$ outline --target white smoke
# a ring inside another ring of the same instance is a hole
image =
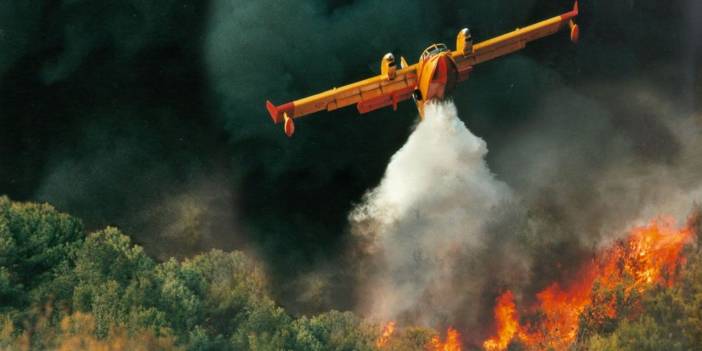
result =
[[[471,282],[465,262],[487,245],[486,228],[502,204],[511,200],[512,194],[507,185],[496,179],[484,160],[488,150],[485,142],[471,133],[458,117],[455,105],[451,102],[426,104],[425,117],[402,148],[392,157],[380,185],[365,196],[363,203],[356,207],[350,216],[354,234],[369,242],[369,249],[378,260],[376,268],[364,285],[368,287],[362,293],[373,297],[365,300],[373,305],[366,306],[369,315],[382,319],[407,318],[415,322],[433,325],[439,323],[457,308],[453,302],[462,303],[467,296],[455,298],[455,276],[469,277],[461,283],[461,293],[480,292],[479,273]]]

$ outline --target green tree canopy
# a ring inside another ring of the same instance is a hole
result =
[[[40,204],[11,202],[7,197],[0,197],[0,302],[0,312],[5,312],[17,308],[22,309],[33,303],[44,303],[51,297],[61,299],[65,293],[64,289],[58,288],[57,281],[63,280],[65,272],[71,268],[71,254],[81,244],[84,237],[82,225],[80,221],[65,214],[60,213],[48,204]]]

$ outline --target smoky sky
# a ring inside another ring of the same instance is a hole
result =
[[[270,272],[277,297],[294,312],[352,308],[359,297],[352,292],[360,276],[348,253],[355,244],[349,237],[348,214],[368,190],[378,185],[391,156],[405,143],[417,116],[411,103],[359,117],[353,108],[311,116],[298,122],[295,138],[287,140],[279,126],[273,126],[263,106],[266,99],[279,103],[379,73],[379,59],[388,51],[414,62],[423,48],[438,40],[452,46],[459,29],[468,25],[477,41],[570,10],[570,1],[372,1],[350,0],[309,1],[169,0],[104,2],[58,1],[36,2],[0,1],[0,192],[18,200],[46,201],[84,220],[90,230],[113,224],[121,227],[158,258],[187,256],[210,248],[243,249],[261,258]],[[544,248],[561,249],[578,256],[619,218],[632,218],[647,210],[621,204],[625,201],[658,201],[664,195],[635,192],[626,186],[630,173],[612,165],[629,164],[634,169],[679,170],[692,174],[700,168],[688,167],[689,153],[675,130],[675,118],[699,113],[700,81],[700,8],[695,1],[595,0],[581,2],[581,44],[571,45],[565,32],[530,45],[524,52],[477,67],[470,80],[458,87],[453,97],[464,123],[488,144],[487,162],[491,170],[529,203],[530,213],[555,234]],[[597,194],[604,189],[622,192],[621,203]],[[677,182],[695,189],[695,183],[684,178]]]

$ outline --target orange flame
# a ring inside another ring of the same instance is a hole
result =
[[[496,306],[494,310],[494,316],[497,329],[497,335],[483,343],[483,347],[489,351],[506,349],[510,342],[518,331],[519,326],[516,308],[514,301],[514,297],[511,291],[507,291],[498,297]]]
[[[580,316],[592,302],[592,290],[596,282],[606,289],[612,289],[623,285],[625,294],[630,294],[634,290],[642,292],[658,284],[673,285],[678,266],[683,262],[681,254],[684,247],[693,238],[693,231],[689,228],[676,229],[673,219],[660,219],[642,227],[634,228],[628,237],[613,247],[602,251],[597,255],[598,259],[585,267],[576,281],[564,287],[557,283],[553,283],[537,294],[537,304],[534,310],[541,313],[533,324],[520,324],[519,316],[512,291],[507,291],[497,298],[494,310],[496,334],[483,343],[484,349],[491,351],[506,350],[511,342],[518,341],[529,349],[548,349],[563,350],[571,346],[576,338]],[[605,314],[609,317],[616,317],[616,312],[613,300]]]
[[[384,348],[388,343],[395,330],[396,323],[394,321],[390,321],[383,327],[382,332],[380,336],[377,340],[376,343],[377,348]]]
[[[434,336],[431,340],[428,346],[429,351],[462,351],[462,345],[460,340],[460,336],[459,332],[454,329],[449,327],[447,332],[446,341],[442,343],[439,336]]]
[[[626,276],[634,278],[634,282],[627,287],[628,292],[634,289],[641,292],[655,284],[663,284],[667,286],[672,286],[678,265],[681,261],[680,254],[685,245],[693,238],[693,232],[690,228],[676,229],[672,219],[666,219],[652,223],[648,226],[633,229],[627,241],[611,250],[604,263],[600,280],[605,287],[613,287],[622,283],[622,277]]]

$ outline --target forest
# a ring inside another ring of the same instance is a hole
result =
[[[332,311],[310,316],[297,316],[289,313],[271,298],[266,273],[255,260],[238,251],[228,252],[214,250],[183,260],[170,259],[160,262],[150,257],[124,233],[114,226],[87,234],[79,218],[59,212],[47,204],[13,202],[6,197],[0,197],[0,349],[7,350],[50,349],[63,350],[331,350],[431,350],[439,331],[420,326],[403,326],[381,345],[382,326],[349,312]],[[696,240],[685,247],[685,259],[675,285],[660,284],[642,294],[625,294],[621,286],[610,289],[594,288],[592,305],[581,315],[577,341],[572,347],[579,350],[690,350],[702,343],[702,277],[701,222],[692,215],[689,225],[695,232]],[[597,318],[609,304],[607,296],[615,296],[616,317]],[[509,345],[510,350],[527,349],[516,341]]]

